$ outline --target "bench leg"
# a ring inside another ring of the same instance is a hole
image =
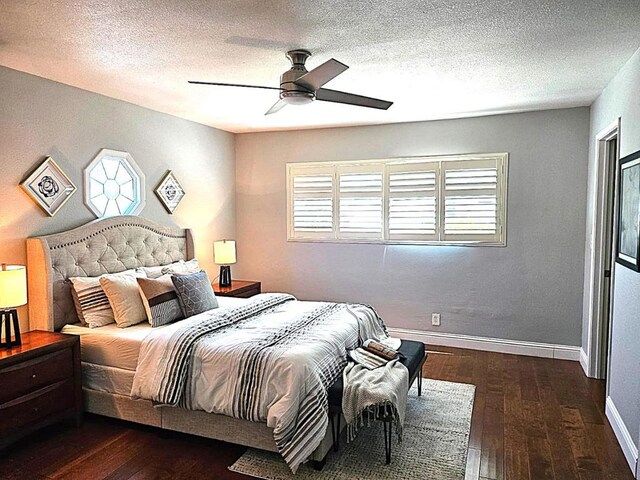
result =
[[[418,376],[418,384],[417,382],[418,388],[418,396],[421,396],[422,392],[422,378],[421,371]]]
[[[338,452],[339,448],[340,435],[341,417],[340,413],[336,414],[338,415],[330,413],[331,419],[332,436],[333,444],[333,448],[334,452]],[[337,416],[337,421],[336,419]]]
[[[388,466],[391,462],[391,445],[393,425],[392,422],[393,422],[392,418],[388,419],[383,419],[384,430],[385,452],[385,461]]]
[[[311,461],[313,469],[317,471],[321,471],[324,467],[326,463],[327,457],[326,455],[322,460],[313,460]]]

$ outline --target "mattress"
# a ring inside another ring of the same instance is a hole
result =
[[[115,368],[132,372],[136,370],[140,348],[143,341],[153,328],[146,322],[125,328],[119,328],[115,323],[97,328],[88,328],[80,324],[64,325],[62,333],[79,335],[81,342],[81,357],[83,363]],[[248,299],[228,297],[217,297],[220,308],[234,307],[246,303]],[[164,328],[170,326],[168,325],[155,328]]]

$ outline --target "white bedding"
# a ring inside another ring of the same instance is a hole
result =
[[[384,339],[386,335],[382,321],[370,307],[359,305],[330,304],[322,302],[299,302],[289,295],[268,294],[246,299],[219,297],[220,308],[160,327],[152,328],[147,323],[124,328],[113,325],[91,329],[77,325],[66,325],[62,332],[81,335],[84,387],[99,391],[125,394],[167,405],[175,405],[265,423],[274,430],[274,441],[293,471],[310,455],[323,438],[328,424],[326,390],[340,374],[346,362],[347,352],[365,338]],[[173,340],[202,331],[201,343],[195,337],[187,356],[175,356]],[[184,365],[188,371],[183,378],[176,374]],[[262,307],[272,301],[275,308]]]
[[[82,361],[98,365],[114,367],[131,371],[136,371],[140,346],[151,330],[150,324],[140,324],[125,328],[120,328],[114,323],[99,328],[89,328],[79,324],[67,325],[62,329],[62,333],[79,335],[81,339],[81,353]]]
[[[126,396],[130,395],[131,390],[135,373],[134,371],[101,365],[98,365],[86,362],[82,362],[82,386],[87,389],[101,392]]]
[[[131,393],[132,397],[150,400],[163,405],[173,405],[265,423],[274,430],[274,439],[280,452],[293,471],[311,454],[324,437],[328,422],[327,388],[339,377],[346,362],[347,350],[355,347],[365,338],[382,339],[386,337],[382,322],[374,311],[368,306],[295,301],[291,296],[279,294],[264,294],[254,297],[244,306],[223,312],[215,309],[153,331],[143,342]]]
[[[114,323],[98,328],[89,328],[78,323],[64,326],[61,333],[80,335],[81,339],[81,356],[83,362],[101,366],[113,367],[124,370],[135,371],[138,363],[138,358],[142,342],[153,329],[147,322],[124,328],[120,328]],[[217,297],[220,308],[226,308],[238,306],[247,303],[248,299],[228,297]],[[155,328],[160,329],[170,327],[170,325]]]

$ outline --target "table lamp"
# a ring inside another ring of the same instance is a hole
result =
[[[214,263],[220,265],[219,287],[231,287],[231,275],[230,264],[236,263],[236,241],[230,240],[214,241]]]
[[[0,348],[8,348],[21,344],[20,329],[16,307],[27,304],[26,267],[17,265],[9,265],[2,263],[0,271],[0,309],[2,309],[0,328],[0,336],[4,329],[4,340],[0,338]],[[14,336],[14,340],[12,340],[11,329],[11,324],[13,324]]]

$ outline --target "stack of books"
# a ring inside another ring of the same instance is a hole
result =
[[[349,352],[350,357],[356,362],[369,369],[374,369],[385,365],[391,361],[400,358],[400,353],[374,340],[366,340],[362,346],[350,351]]]

